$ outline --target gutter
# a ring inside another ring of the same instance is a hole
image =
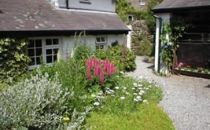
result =
[[[203,5],[201,6],[194,6],[180,7],[167,7],[163,8],[165,7],[159,8],[154,8],[150,11],[152,11],[156,13],[172,12],[179,11],[186,11],[190,10],[203,9],[209,9],[210,7],[210,5]]]
[[[153,15],[154,18],[159,20],[159,41],[158,45],[159,43],[158,56],[158,68],[157,72],[160,73],[160,60],[161,56],[160,58],[161,48],[161,42],[160,37],[162,26],[162,18],[156,15]]]

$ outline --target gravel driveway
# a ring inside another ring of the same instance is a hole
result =
[[[173,75],[169,77],[161,77],[153,74],[152,72],[153,64],[144,62],[144,58],[138,56],[136,59],[137,67],[136,71],[127,74],[129,75],[137,77],[143,76],[144,77],[149,79],[147,80],[153,80],[158,84],[160,85],[163,90],[164,96],[162,100],[160,101],[159,105],[169,116],[172,120],[176,129],[177,130],[210,130],[210,79],[199,78],[184,76]]]

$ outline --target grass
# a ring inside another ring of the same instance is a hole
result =
[[[174,126],[173,126],[172,122],[165,112],[163,112],[161,108],[159,108],[155,102],[151,102],[148,104],[144,103],[139,106],[139,110],[136,112],[124,114],[123,115],[109,114],[97,113],[95,112],[91,113],[90,117],[88,119],[87,117],[86,126],[89,127],[93,126],[92,127],[93,130],[175,130]]]
[[[157,103],[162,99],[162,90],[155,84],[154,83],[143,80],[137,82],[135,79],[127,77],[120,77],[122,78],[118,85],[119,85],[119,88],[123,88],[126,87],[126,91],[130,93],[130,95],[125,96],[125,99],[123,101],[118,98],[123,95],[124,95],[120,89],[115,90],[115,95],[114,95],[107,97],[104,104],[101,104],[104,106],[97,106],[86,120],[86,127],[92,127],[93,130],[173,130],[175,129],[172,122],[165,112],[164,114],[162,109],[158,107]],[[135,93],[133,92],[139,91],[140,88],[146,91],[145,94],[142,95],[142,99],[148,101],[148,103],[138,102],[134,103],[133,98],[136,96],[132,94]],[[138,86],[140,85],[142,87],[135,87],[135,90],[134,88],[133,90],[134,86]],[[133,84],[137,83],[137,85]],[[150,89],[146,90],[146,88]]]

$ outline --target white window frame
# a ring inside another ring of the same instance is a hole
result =
[[[107,37],[104,36],[97,36],[95,40],[95,47],[96,47],[96,49],[98,49],[96,46],[103,46],[103,50],[106,50],[107,49],[107,43],[109,43],[107,42],[108,40],[107,40]],[[100,49],[100,48],[99,48]]]
[[[40,61],[44,63],[44,64],[51,65],[54,61],[50,63],[47,63],[47,59],[46,56],[47,56],[46,52],[47,54],[46,50],[49,49],[58,49],[58,52],[60,52],[61,48],[61,42],[60,42],[61,40],[57,37],[48,37],[40,38],[36,37],[38,38],[30,38],[27,40],[41,40],[41,46],[42,52],[41,57],[43,61]],[[59,40],[58,41],[58,44],[56,45],[47,45],[46,43],[46,39],[52,39],[50,40],[55,39]],[[28,69],[31,70],[41,65],[42,64],[37,64],[33,65],[29,65]]]
[[[146,4],[146,0],[140,0],[140,5],[144,6]]]

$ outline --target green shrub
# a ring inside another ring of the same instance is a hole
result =
[[[112,63],[113,62],[117,70],[122,71],[126,71],[126,72],[130,71],[134,71],[136,68],[135,59],[136,57],[134,53],[123,45],[117,45],[119,44],[113,46],[109,46],[107,50],[106,50],[104,55],[104,50],[98,50],[96,51],[96,55],[101,59],[105,59],[105,55]]]
[[[90,46],[84,45],[77,45],[73,50],[72,54],[73,58],[77,60],[81,60],[85,61],[87,58],[92,57],[94,53],[93,52],[92,48]]]
[[[15,81],[24,73],[26,72],[28,68],[28,64],[30,60],[28,56],[27,55],[27,45],[25,40],[21,39],[18,39],[7,38],[3,39],[0,39],[0,77],[1,82],[9,83],[11,78]]]
[[[100,49],[99,49],[95,51],[95,55],[96,57],[102,59],[100,60],[105,60],[107,57],[106,50]]]
[[[57,78],[53,79],[54,80],[49,80],[48,74],[42,75],[40,72],[38,75],[30,77],[32,79],[27,79],[13,86],[11,86],[6,90],[2,92],[0,99],[0,127],[2,129],[18,129],[22,128],[42,130],[49,130],[58,128],[61,121],[63,115],[68,109],[66,104],[70,98],[73,98],[73,93],[69,93],[69,92],[62,88]]]
[[[151,56],[153,47],[149,40],[148,40],[146,36],[140,34],[138,37],[133,37],[132,39],[132,43],[134,43],[134,45],[138,48],[134,50],[134,52],[136,55],[147,56]]]
[[[148,40],[144,39],[143,41],[139,43],[139,55],[144,56],[151,56],[152,51],[153,47],[152,45]]]

